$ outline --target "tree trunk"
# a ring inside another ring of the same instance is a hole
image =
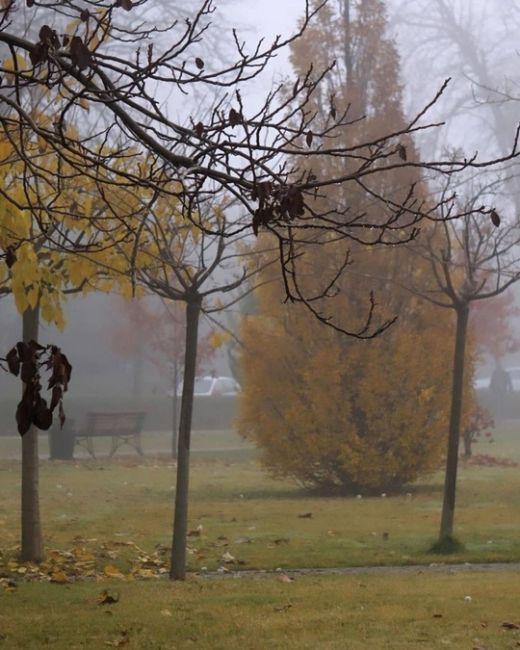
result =
[[[171,448],[172,459],[177,459],[178,437],[178,396],[177,394],[179,382],[178,363],[176,358],[173,363],[173,389],[172,412],[172,450]]]
[[[178,449],[174,520],[170,575],[170,579],[181,580],[185,578],[186,568],[186,554],[188,511],[189,469],[190,451],[191,426],[192,418],[197,354],[198,332],[198,325],[201,306],[201,300],[198,295],[188,301],[186,307],[186,337],[183,384],[181,403]]]
[[[445,477],[443,505],[439,538],[439,543],[453,536],[458,461],[464,380],[465,352],[469,311],[469,304],[465,303],[456,307],[456,327],[455,348],[453,362],[451,407],[449,429],[448,448]]]
[[[142,397],[144,357],[142,350],[142,343],[140,340],[132,362],[132,399],[136,409],[142,402]]]
[[[344,58],[347,88],[350,83],[352,80],[352,46],[351,23],[351,0],[343,0],[343,10],[344,32]]]
[[[38,445],[38,430],[34,425],[29,430],[22,438],[22,473],[21,496],[21,560],[39,563],[43,558],[43,549],[39,502],[39,468]],[[32,340],[38,341],[39,317],[39,306],[34,309],[27,309],[22,315],[23,335],[23,341],[27,343]]]
[[[473,438],[471,432],[465,431],[463,436],[464,448],[464,458],[469,460],[472,456],[472,446]]]

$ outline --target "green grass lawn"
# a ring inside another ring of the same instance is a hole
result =
[[[520,624],[520,577],[517,572],[435,574],[415,571],[411,574],[328,576],[299,576],[293,581],[284,581],[279,573],[261,578],[194,578],[176,584],[164,579],[136,580],[135,577],[165,574],[170,543],[175,473],[172,462],[157,453],[169,443],[157,434],[145,439],[146,461],[133,456],[71,462],[41,462],[41,499],[47,557],[43,569],[18,565],[20,461],[0,461],[0,649],[65,650],[111,647],[148,650],[189,648],[208,649],[366,649],[441,648],[502,650],[520,647],[520,630],[504,628],[502,623]],[[427,563],[445,561],[520,561],[520,469],[461,467],[456,533],[466,545],[466,552],[443,559],[426,552],[436,535],[440,513],[442,478],[440,471],[394,497],[332,498],[309,496],[290,481],[274,481],[261,471],[254,452],[229,433],[195,435],[191,491],[189,569],[216,569],[228,559],[227,569],[326,567]],[[494,445],[481,445],[475,450],[520,460],[520,438],[515,424],[510,423],[497,433]],[[120,600],[110,605],[98,605],[99,596],[105,590]],[[9,453],[5,454],[5,440],[0,439],[0,458],[16,452],[17,440],[9,440]],[[92,579],[74,581],[78,575]]]
[[[197,531],[189,540],[189,570],[215,569],[223,564],[222,556],[228,552],[236,560],[229,568],[257,568],[334,567],[371,564],[405,564],[438,562],[440,558],[426,552],[437,534],[440,512],[442,477],[439,472],[397,496],[362,498],[330,498],[310,496],[288,481],[275,481],[264,474],[248,450],[244,449],[241,456],[222,457],[219,451],[194,453],[191,492],[190,528]],[[131,456],[110,461],[43,462],[41,470],[41,499],[46,547],[94,556],[96,571],[110,563],[126,573],[143,561],[138,559],[155,553],[156,567],[164,569],[166,554],[163,547],[170,545],[174,488],[174,466],[166,459],[141,459]],[[462,467],[455,531],[466,546],[466,551],[449,557],[449,561],[520,561],[520,469]],[[3,551],[3,565],[16,556],[19,535],[19,461],[0,461],[0,547]],[[498,455],[502,444],[511,458],[520,452],[515,428],[510,426],[492,447]],[[229,448],[230,439],[216,437],[215,441]]]
[[[12,650],[71,650],[126,647],[130,650],[168,650],[190,648],[201,650],[330,649],[346,650],[461,649],[511,650],[520,644],[520,631],[503,627],[504,623],[519,624],[520,579],[518,574],[491,573],[481,574],[379,576],[301,577],[287,584],[273,576],[260,579],[192,579],[185,583],[170,583],[166,581],[114,582],[84,582],[73,585],[21,584],[12,592],[0,593],[0,647]],[[104,589],[120,601],[109,605],[99,605],[98,601]]]

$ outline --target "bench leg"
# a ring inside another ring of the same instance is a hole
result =
[[[110,452],[108,457],[112,457],[118,448],[118,439],[116,436],[112,436],[111,441],[112,439]]]
[[[134,435],[134,445],[138,453],[141,457],[144,457],[144,455],[141,444],[141,437],[140,433]]]
[[[89,435],[86,439],[86,446],[87,450],[93,459],[96,459],[92,438]]]

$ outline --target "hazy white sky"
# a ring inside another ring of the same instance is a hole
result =
[[[289,36],[296,31],[298,19],[303,15],[305,8],[305,0],[230,0],[222,2],[217,1],[217,5],[224,10],[227,17],[228,25],[237,26],[241,37],[252,45],[257,42],[259,38],[263,37],[269,42],[277,35],[284,37]],[[276,60],[272,61],[267,71],[260,78],[256,79],[253,86],[248,86],[248,99],[253,104],[263,104],[262,100],[273,85],[273,81],[290,72],[290,67],[288,61],[288,48],[277,55]]]
[[[276,35],[288,36],[296,30],[298,18],[304,14],[305,0],[234,0],[224,9],[229,17],[230,24],[244,27],[239,31],[250,43],[262,36],[271,41]],[[287,56],[279,55],[276,67],[283,70],[287,65]]]

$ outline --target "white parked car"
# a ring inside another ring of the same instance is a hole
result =
[[[203,377],[197,377],[195,381],[194,394],[196,396],[236,396],[240,391],[240,385],[233,378],[222,376],[217,377],[211,376],[207,376]]]
[[[236,380],[230,377],[222,376],[205,376],[203,377],[196,377],[195,381],[194,392],[195,397],[203,396],[207,397],[228,396],[234,396],[238,395],[241,389],[240,386]],[[182,383],[177,390],[177,394],[180,398],[182,394]],[[173,391],[169,391],[168,394],[173,397]]]

